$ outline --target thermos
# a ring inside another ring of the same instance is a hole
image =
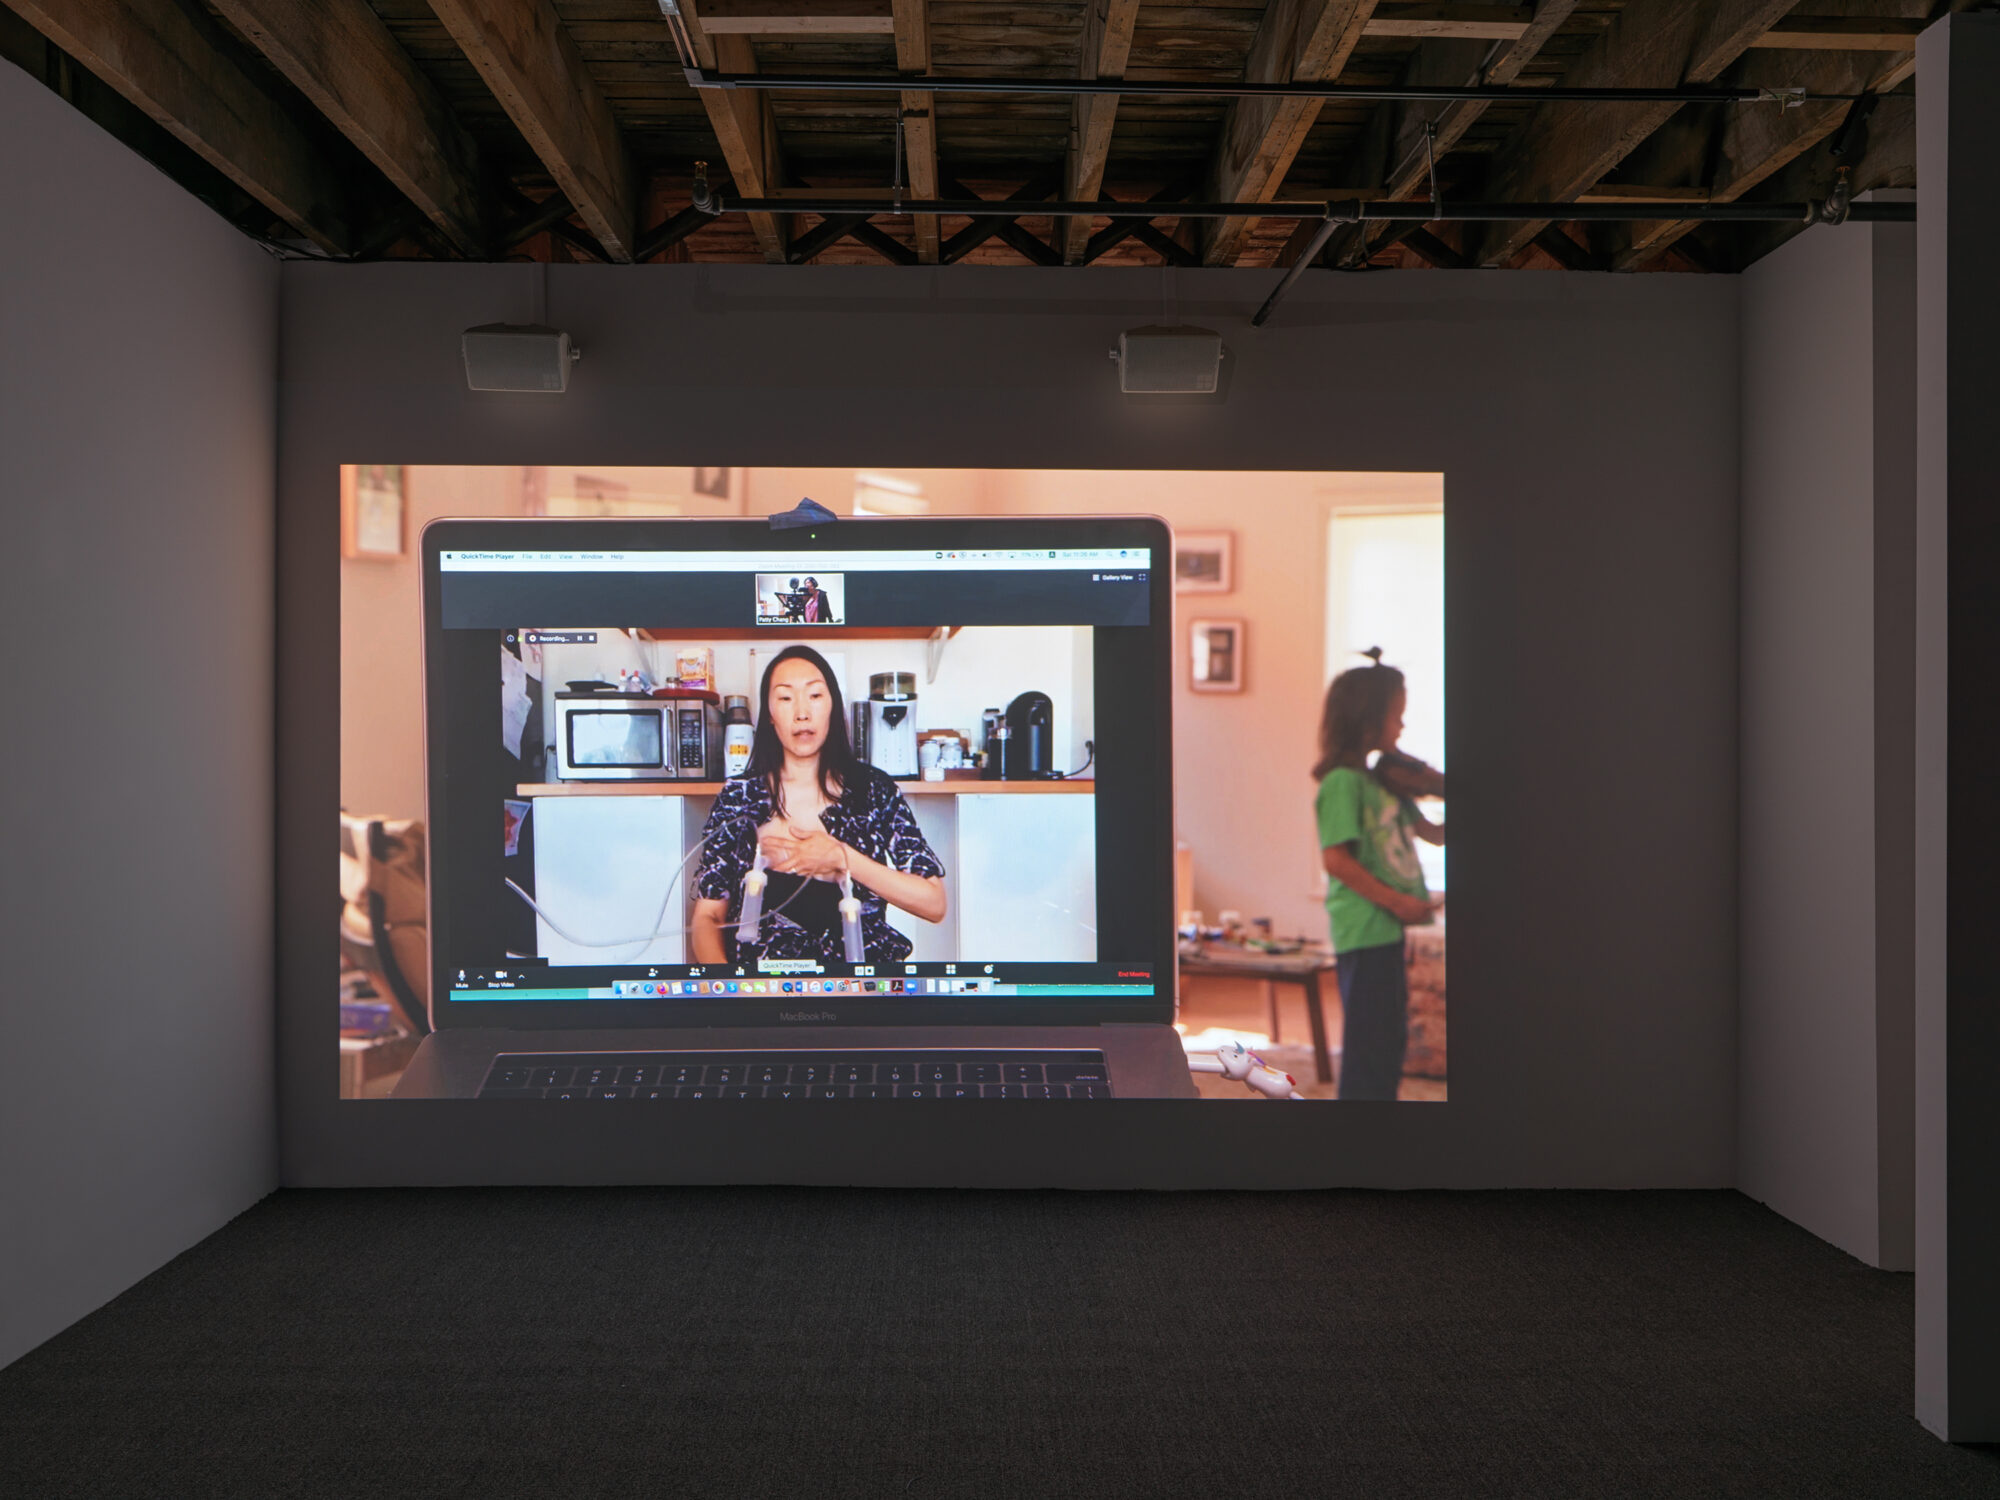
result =
[[[997,707],[988,707],[982,713],[981,751],[983,755],[982,766],[982,779],[995,780],[1002,778],[1002,764],[1007,733],[1005,717]]]
[[[725,700],[725,719],[723,768],[726,779],[743,775],[748,770],[754,736],[754,731],[747,696],[730,694]]]

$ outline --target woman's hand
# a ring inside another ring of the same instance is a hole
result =
[[[848,870],[849,852],[846,846],[819,827],[805,827],[776,820],[759,829],[759,845],[771,867],[782,873],[833,881]]]

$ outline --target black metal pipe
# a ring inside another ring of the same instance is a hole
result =
[[[1317,261],[1328,241],[1341,226],[1355,221],[1328,217],[1290,267],[1251,320],[1252,326],[1261,326],[1299,278]]]
[[[1575,88],[1480,85],[1347,84],[1302,82],[1096,80],[1010,76],[889,76],[738,73],[685,66],[685,78],[692,87],[730,90],[900,93],[914,88],[934,93],[1005,95],[1097,95],[1231,99],[1246,98],[1435,102],[1451,101],[1618,103],[1773,103],[1786,106],[1807,101],[1851,101],[1863,96],[1854,92],[1832,93],[1793,88],[1707,86]]]
[[[1501,203],[1408,201],[1134,202],[1007,199],[883,200],[875,202],[848,197],[820,199],[804,194],[779,198],[720,198],[716,212],[883,216],[936,215],[978,218],[1090,217],[1120,219],[1227,218],[1313,219],[1418,222],[1609,221],[1799,222],[1816,220],[1820,205],[1806,202],[1563,202]],[[1917,208],[1914,203],[1855,202],[1846,214],[1855,221],[1914,222]]]

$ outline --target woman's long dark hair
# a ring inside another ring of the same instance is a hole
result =
[[[1397,692],[1403,689],[1406,681],[1400,669],[1376,663],[1342,672],[1331,683],[1326,693],[1319,732],[1319,755],[1310,775],[1317,781],[1336,768],[1366,769],[1367,757],[1381,731]]]
[[[837,677],[825,659],[809,646],[794,645],[778,653],[768,664],[761,681],[758,700],[759,708],[746,775],[764,777],[769,785],[777,815],[785,815],[781,773],[785,763],[785,751],[771,720],[769,693],[775,667],[789,660],[803,660],[819,671],[826,685],[831,702],[831,721],[819,755],[817,774],[821,793],[830,802],[838,800],[838,794],[859,783],[867,769],[853,752],[846,717],[844,699]]]

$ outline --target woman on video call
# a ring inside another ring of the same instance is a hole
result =
[[[691,957],[699,964],[730,962],[745,876],[761,848],[772,872],[764,900],[761,956],[845,962],[838,908],[841,875],[849,875],[860,902],[866,963],[879,965],[902,962],[913,945],[885,919],[889,904],[932,923],[946,914],[944,871],[894,780],[853,755],[841,691],[826,661],[810,647],[792,646],[778,654],[764,672],[749,766],[720,791],[703,832],[705,843],[691,923]]]

